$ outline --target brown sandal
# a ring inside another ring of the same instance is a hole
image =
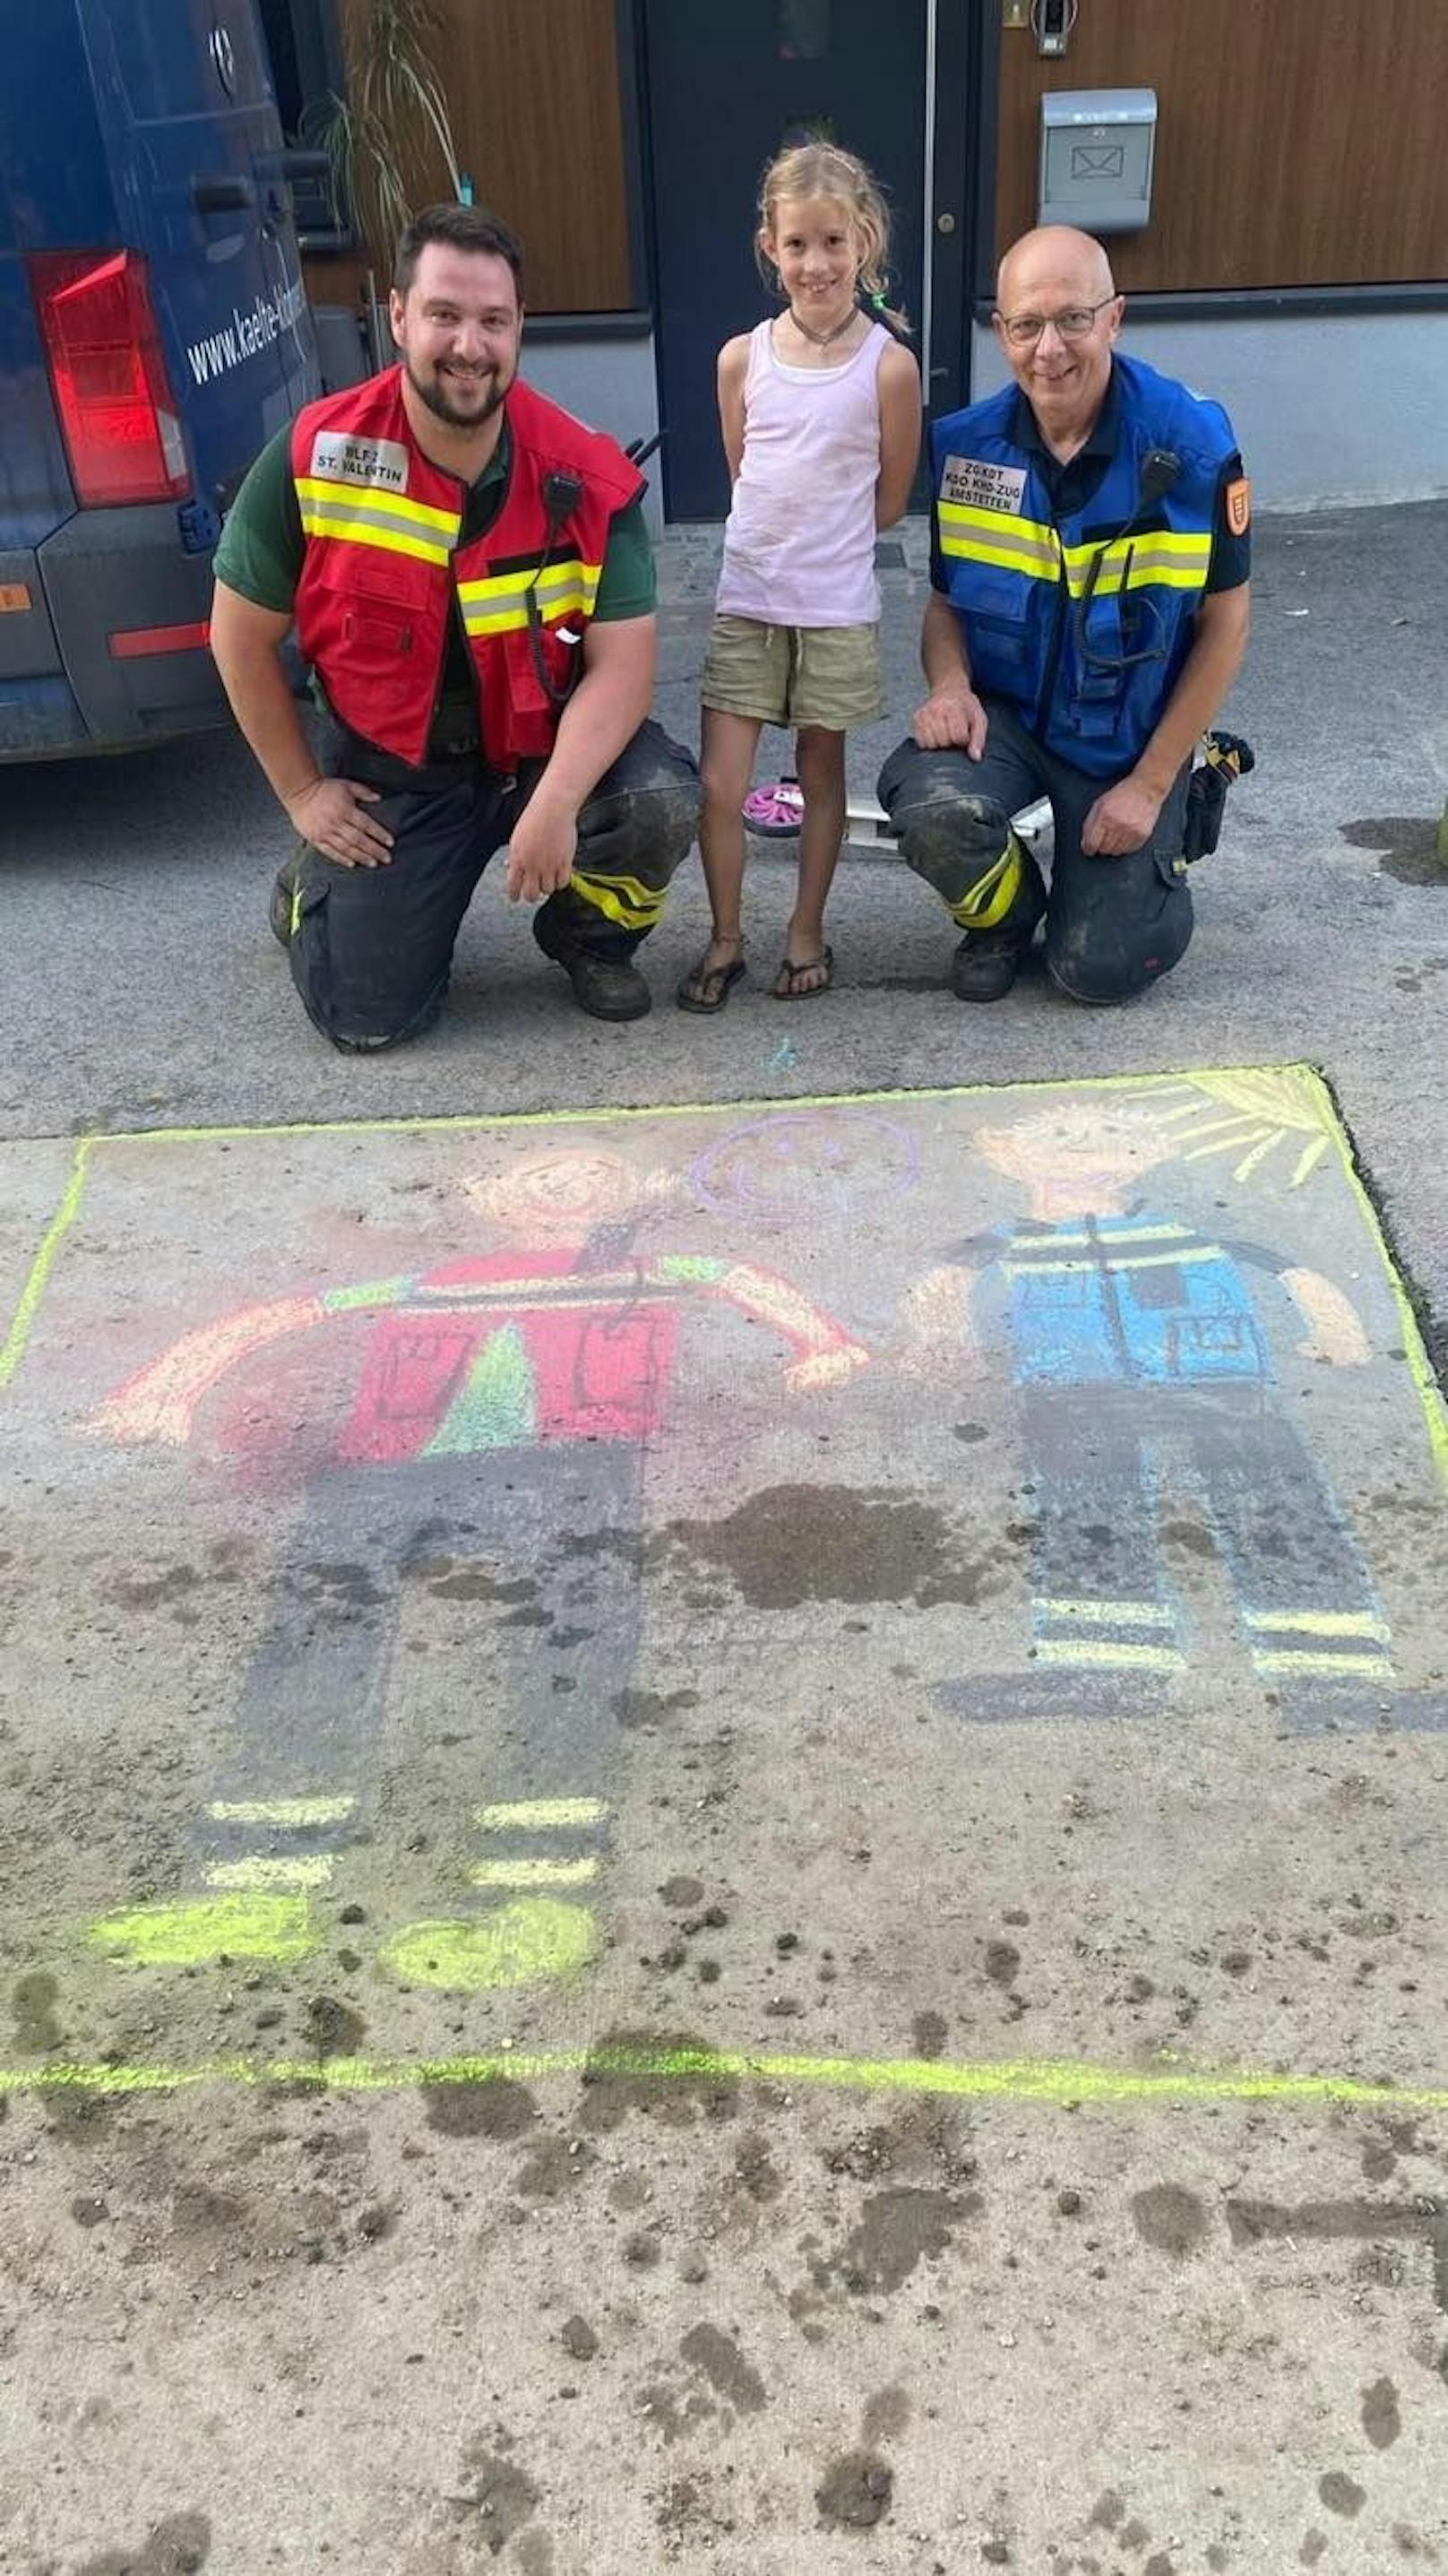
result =
[[[726,964],[712,967],[707,965],[707,953],[681,981],[676,990],[676,1003],[680,1009],[702,1015],[713,1015],[725,1009],[733,984],[745,975],[743,953]]]
[[[781,961],[772,989],[774,998],[782,1000],[812,998],[830,989],[833,981],[833,950],[827,944],[817,957],[800,961],[791,960],[787,954]],[[799,983],[795,980],[810,974],[818,975],[819,981],[807,984]]]

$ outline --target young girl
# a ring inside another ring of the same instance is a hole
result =
[[[885,712],[878,644],[880,601],[874,570],[875,535],[903,515],[913,481],[920,442],[921,392],[916,360],[860,302],[882,309],[888,221],[879,190],[860,160],[831,144],[811,141],[782,153],[762,181],[757,249],[762,271],[789,300],[783,313],[725,344],[717,364],[721,427],[733,493],[703,687],[701,848],[714,921],[710,946],[677,990],[681,1009],[717,1013],[744,972],[740,912],[745,846],[741,804],[749,788],[761,725],[790,723],[797,728],[796,772],[803,799],[798,887],[774,994],[795,999],[826,990],[834,967],[822,918],[845,827],[844,730]]]

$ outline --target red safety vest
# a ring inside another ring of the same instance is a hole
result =
[[[594,608],[611,518],[643,492],[644,481],[616,445],[516,379],[505,400],[511,459],[501,507],[481,538],[459,545],[465,487],[424,455],[408,424],[398,368],[305,407],[293,423],[290,460],[307,545],[294,607],[298,640],[340,722],[410,764],[425,762],[455,597],[466,629],[477,680],[484,758],[503,773],[551,751],[561,711],[541,684],[528,631],[530,591],[537,605],[539,648],[550,679],[561,691],[576,671],[577,642]],[[555,471],[576,475],[583,487],[580,500],[557,520],[546,566],[541,563],[550,524],[543,483]]]

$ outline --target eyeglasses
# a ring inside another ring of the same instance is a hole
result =
[[[994,317],[1001,327],[1010,345],[1023,349],[1037,342],[1049,323],[1065,341],[1084,339],[1091,331],[1098,313],[1118,300],[1115,293],[1088,307],[1071,308],[1049,316],[1026,314],[1007,317],[998,313]]]

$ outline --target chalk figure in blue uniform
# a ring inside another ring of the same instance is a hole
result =
[[[1052,1675],[1109,1683],[1112,1707],[1130,1703],[1133,1680],[1151,1696],[1187,1666],[1186,1619],[1163,1566],[1158,1522],[1163,1470],[1195,1487],[1212,1541],[1229,1578],[1245,1645],[1257,1676],[1286,1696],[1370,1692],[1393,1682],[1390,1629],[1354,1536],[1319,1465],[1279,1401],[1271,1349],[1261,1320],[1262,1288],[1285,1290],[1307,1331],[1302,1354],[1336,1367],[1365,1363],[1370,1348],[1354,1308],[1327,1277],[1263,1247],[1209,1234],[1137,1196],[1141,1176],[1177,1149],[1132,1106],[1061,1102],[974,1139],[986,1160],[1024,1185],[1029,1215],[953,1246],[912,1293],[910,1319],[918,1355],[930,1351],[943,1371],[986,1366],[985,1345],[1005,1340],[1033,1493],[1030,1551],[1035,1687],[1046,1709]]]

